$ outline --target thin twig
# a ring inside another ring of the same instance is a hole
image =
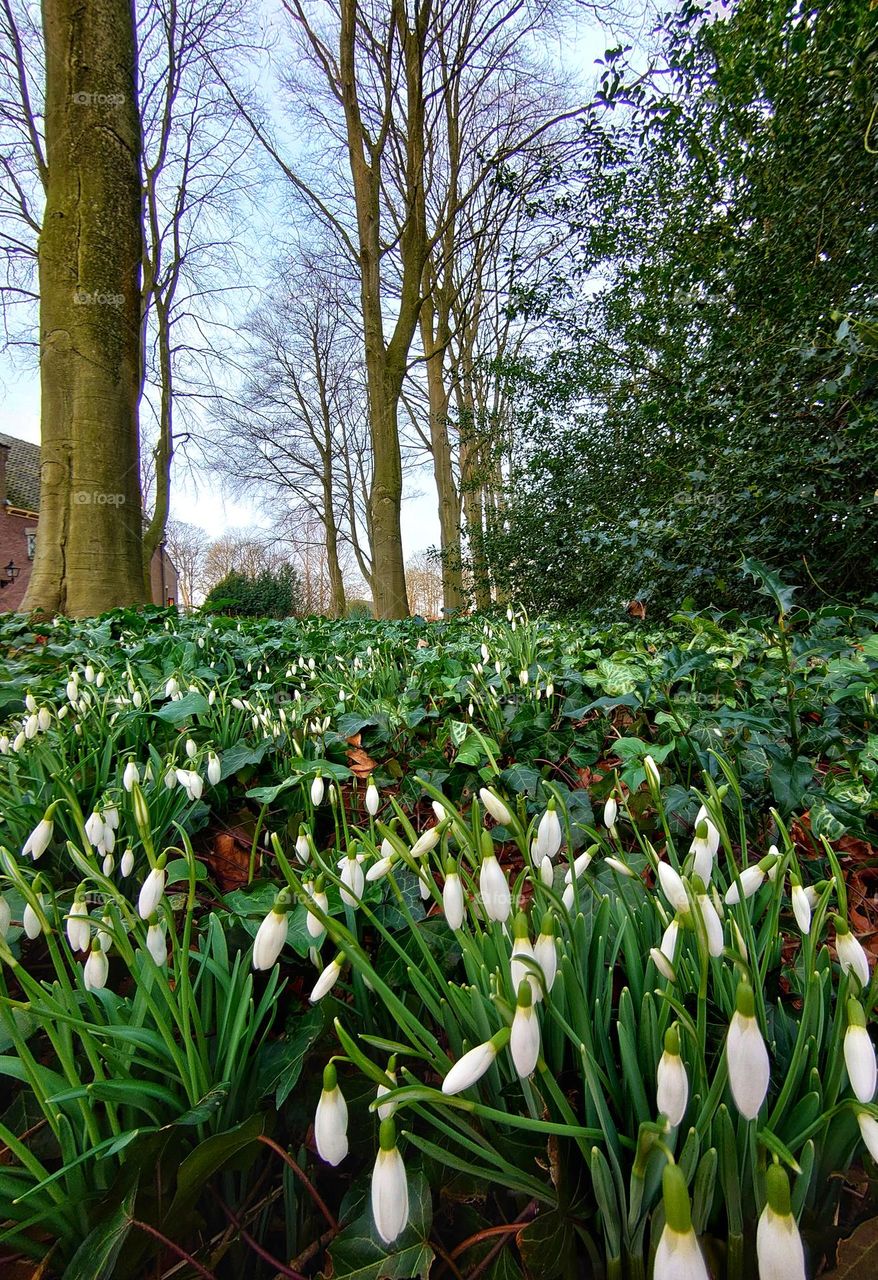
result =
[[[148,1223],[132,1218],[130,1224],[150,1235],[195,1269],[206,1280],[216,1280],[215,1275],[202,1266],[198,1261],[179,1246]]]
[[[301,1180],[328,1223],[336,1231],[340,1225],[308,1177],[292,1157],[276,1142],[265,1135],[259,1135],[257,1140],[275,1151]]]

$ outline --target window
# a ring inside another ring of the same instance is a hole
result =
[[[36,537],[36,530],[26,530],[27,548],[27,556],[29,560],[33,560],[35,555]]]

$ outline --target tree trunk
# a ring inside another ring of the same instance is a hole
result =
[[[450,394],[445,382],[443,370],[448,324],[443,322],[440,305],[438,332],[436,322],[437,309],[429,292],[426,288],[420,323],[422,342],[425,352],[430,421],[430,436],[434,475],[437,489],[440,530],[441,567],[444,606],[447,611],[461,609],[465,602],[462,579],[462,561],[460,527],[461,508],[452,466],[452,454],[448,431],[448,417]]]
[[[485,552],[480,450],[475,419],[475,401],[469,374],[464,374],[463,383],[459,386],[458,399],[461,428],[460,460],[462,497],[476,605],[479,610],[491,608],[492,598],[490,576]]]
[[[154,300],[156,317],[160,368],[161,392],[159,423],[159,436],[153,451],[155,466],[155,492],[153,513],[143,533],[143,568],[147,599],[151,594],[151,564],[154,553],[164,540],[170,509],[171,464],[173,455],[173,414],[171,336],[169,318],[164,300],[156,296]]]
[[[333,489],[331,465],[331,458],[327,458],[324,463],[323,492],[324,507],[323,518],[326,558],[330,589],[330,610],[333,617],[340,618],[346,615],[346,597],[343,578],[340,565],[338,550],[338,532],[333,503]]]
[[[41,497],[35,561],[23,609],[86,616],[144,600],[138,430],[140,273],[142,248],[139,117],[136,96],[136,51],[133,8],[129,0],[43,0],[46,83],[46,148],[48,175],[45,215],[39,242],[41,415]]]
[[[401,534],[402,469],[398,427],[398,407],[401,388],[401,377],[398,386],[387,377],[386,356],[376,359],[367,344],[366,361],[369,390],[370,430],[373,451],[371,483],[369,501],[371,522],[373,612],[377,618],[407,617],[409,612]]]

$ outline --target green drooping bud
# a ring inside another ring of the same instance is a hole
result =
[[[751,1018],[755,1017],[755,1002],[752,989],[748,981],[742,979],[738,986],[736,994],[736,1010],[744,1017]]]
[[[393,1119],[389,1117],[381,1122],[379,1130],[379,1144],[382,1151],[390,1152],[397,1146],[396,1133],[396,1127]]]
[[[766,1171],[765,1180],[767,1201],[773,1211],[780,1216],[786,1217],[791,1215],[791,1205],[789,1180],[786,1172],[780,1164],[775,1162],[770,1165]]]
[[[678,1023],[674,1022],[667,1030],[664,1037],[664,1048],[667,1053],[676,1057],[680,1057],[680,1040]]]
[[[678,1164],[667,1164],[663,1172],[662,1182],[663,1188],[663,1200],[667,1225],[677,1234],[687,1234],[692,1230],[690,1201],[685,1178]]]
[[[330,1061],[326,1065],[323,1072],[323,1089],[329,1093],[337,1087],[337,1072],[334,1063]]]

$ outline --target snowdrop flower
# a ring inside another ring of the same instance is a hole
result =
[[[690,909],[689,900],[685,884],[681,876],[667,862],[658,862],[658,878],[664,893],[671,905],[677,913],[685,915]]]
[[[517,1002],[511,1030],[509,1046],[514,1066],[519,1076],[523,1078],[530,1076],[536,1067],[539,1056],[541,1043],[539,1023],[533,1003],[533,997],[530,982],[524,979],[518,989]]]
[[[554,934],[554,920],[552,914],[547,912],[543,917],[541,924],[540,931],[534,946],[534,958],[542,972],[546,991],[551,991],[557,974],[558,964],[556,942]],[[543,993],[543,988],[539,981],[531,979],[535,999],[542,999]]]
[[[533,960],[534,956],[534,950],[529,938],[527,917],[522,911],[516,915],[513,925],[513,943],[510,962],[510,977],[513,992],[518,992],[521,982],[530,980],[534,970],[519,958],[523,956]]]
[[[338,953],[330,963],[326,965],[319,976],[309,997],[310,1003],[316,1003],[330,991],[339,977],[344,959],[343,953]]]
[[[605,827],[615,836],[616,832],[616,821],[618,813],[618,804],[615,798],[611,795],[605,802],[603,810],[603,822]]]
[[[51,715],[47,707],[41,707],[38,712],[38,727],[43,732],[47,731],[51,723]]]
[[[743,980],[739,983],[736,995],[736,1008],[730,1023],[726,1046],[729,1082],[735,1105],[743,1117],[748,1120],[755,1119],[767,1095],[770,1073],[769,1055],[756,1018],[753,992],[748,982]]]
[[[537,832],[537,856],[541,859],[546,856],[553,860],[560,849],[563,837],[560,821],[557,814],[555,801],[552,797],[548,803],[547,809],[541,817]]]
[[[878,1083],[878,1066],[874,1048],[866,1026],[866,1021],[863,1009],[859,1002],[850,998],[847,1003],[848,1023],[844,1038],[844,1058],[851,1087],[859,1102],[866,1104],[873,1100]]]
[[[24,732],[20,731],[13,740],[12,749],[14,753],[20,752],[26,741],[26,737]],[[76,728],[81,729],[77,724]]]
[[[310,796],[312,804],[316,807],[322,803],[325,792],[325,786],[321,775],[318,773],[312,781],[310,791]]]
[[[733,882],[727,891],[724,900],[727,905],[735,905],[739,903],[742,897],[746,899],[751,897],[758,891],[770,869],[775,866],[778,860],[777,855],[769,853],[757,863],[743,869],[740,874],[740,889],[738,882]]]
[[[66,684],[66,695],[70,704],[75,704],[78,699],[79,694],[77,680],[75,677],[71,677]]]
[[[878,1122],[872,1114],[864,1110],[859,1110],[857,1114],[857,1119],[863,1141],[873,1160],[878,1161]]]
[[[208,756],[207,773],[208,780],[211,786],[215,786],[221,781],[222,770],[220,758],[215,752],[211,751]]]
[[[490,1068],[499,1052],[504,1048],[510,1037],[510,1028],[504,1027],[489,1040],[476,1046],[463,1055],[451,1068],[443,1080],[442,1092],[448,1096],[456,1095],[475,1084]]]
[[[717,958],[722,955],[724,944],[724,938],[722,920],[711,897],[705,892],[696,891],[696,901],[704,927],[707,942],[708,952],[712,957]],[[696,879],[697,888],[703,888]]]
[[[140,781],[139,772],[135,762],[132,758],[126,765],[123,775],[123,786],[126,792],[131,793],[132,787]]]
[[[185,743],[185,751],[187,756],[190,760],[194,760],[198,750],[196,742],[190,738],[188,738]]]
[[[659,950],[670,964],[674,963],[678,940],[679,930],[679,923],[675,916],[670,922],[664,931]]]
[[[431,851],[439,843],[440,829],[439,824],[429,828],[421,834],[415,842],[411,849],[411,857],[419,857]]]
[[[696,817],[695,832],[689,851],[693,856],[693,875],[698,875],[705,885],[710,883],[714,864],[720,841],[719,832],[707,813],[706,808],[702,805]]]
[[[156,965],[161,966],[165,965],[167,961],[167,950],[164,931],[160,924],[154,922],[149,925],[146,938],[146,948]]]
[[[684,1176],[678,1164],[667,1164],[663,1173],[663,1198],[666,1220],[656,1253],[653,1274],[654,1280],[709,1280],[709,1274],[691,1222],[691,1206]]]
[[[797,923],[802,933],[807,936],[810,932],[812,909],[808,896],[799,879],[791,874],[791,900],[793,912]]]
[[[166,872],[164,868],[164,859],[162,858],[157,865],[149,873],[143,883],[138,898],[138,913],[141,919],[147,920],[155,913],[164,893],[166,878]]]
[[[351,852],[337,864],[341,881],[340,892],[341,898],[344,904],[351,907],[356,907],[362,898],[365,885],[365,878],[361,863],[361,856]]]
[[[568,912],[572,911],[575,904],[575,890],[573,882],[565,886],[562,897],[562,903],[564,907]]]
[[[255,970],[268,970],[274,966],[287,940],[288,928],[287,912],[288,898],[283,890],[278,896],[274,905],[260,924],[253,944],[252,965]]]
[[[96,941],[90,951],[83,969],[83,978],[86,989],[91,990],[100,990],[105,987],[109,969],[108,959],[105,951]]]
[[[105,671],[100,671],[96,677],[95,683],[98,688],[102,688],[105,682]]]
[[[134,854],[132,848],[127,848],[123,854],[120,863],[120,872],[123,877],[128,877],[134,869]]]
[[[41,916],[32,906],[30,902],[27,902],[24,908],[22,920],[24,931],[28,939],[33,940],[42,933],[42,923]],[[41,913],[45,908],[44,900],[40,893],[37,898],[38,903]]]
[[[104,830],[104,822],[100,813],[95,810],[85,822],[85,832],[89,842],[96,848],[103,846]]]
[[[373,817],[377,814],[380,804],[380,797],[378,789],[372,777],[370,776],[366,791],[365,800],[365,806],[368,814]]]
[[[480,871],[479,884],[481,900],[489,919],[502,923],[508,919],[511,909],[511,892],[505,876],[495,856],[492,843],[489,836],[487,842],[483,837],[483,858]]]
[[[66,923],[66,933],[72,951],[89,952],[91,930],[88,918],[88,908],[84,896],[82,886],[76,892],[71,906],[71,910]]]
[[[635,878],[635,873],[620,859],[613,857],[607,857],[604,861],[605,865],[609,867],[617,873],[627,878]]]
[[[177,784],[177,773],[173,766],[169,766],[163,778],[164,786],[169,790],[173,789]]]
[[[331,1061],[324,1069],[323,1078],[323,1086],[316,1110],[314,1125],[315,1145],[320,1156],[328,1165],[337,1166],[348,1154],[348,1139],[347,1135],[348,1115],[347,1107],[337,1081],[337,1073],[334,1065]]]
[[[836,949],[839,963],[843,972],[854,974],[864,989],[869,983],[869,963],[864,949],[856,937],[852,934],[846,921],[837,915],[833,917],[836,931]]]
[[[685,1066],[680,1055],[680,1037],[677,1023],[673,1023],[666,1033],[664,1039],[664,1050],[657,1069],[657,1106],[660,1113],[666,1116],[671,1127],[678,1128],[683,1119],[688,1101],[689,1084]]]
[[[192,802],[199,800],[203,793],[203,782],[199,774],[194,770],[190,770],[176,769],[176,774],[177,782],[186,790],[188,799]]]
[[[756,1244],[758,1268],[760,1280],[806,1280],[804,1250],[796,1221],[791,1210],[789,1181],[786,1172],[778,1163],[771,1163],[765,1173],[766,1203],[757,1224]]]
[[[179,691],[179,686],[177,680],[172,677],[166,681],[165,688],[165,696],[172,699]]]
[[[304,825],[300,825],[298,835],[295,844],[295,850],[298,860],[304,864],[310,860],[311,852],[307,831]]]
[[[464,894],[461,880],[455,863],[450,860],[447,864],[443,892],[443,908],[447,923],[452,930],[456,931],[462,927],[465,911]]]
[[[512,816],[508,807],[493,791],[487,788],[481,788],[479,794],[480,799],[484,807],[497,823],[507,827],[512,821]]]
[[[381,858],[371,866],[366,874],[366,880],[371,883],[379,881],[387,876],[392,869],[397,859],[395,852],[390,852]],[[390,843],[386,841],[384,843]]]
[[[326,915],[328,911],[328,898],[322,887],[322,880],[314,882],[308,882],[305,887],[315,906]],[[325,933],[324,925],[316,915],[309,910],[306,916],[306,927],[310,937],[315,940],[322,939]]]
[[[598,846],[593,845],[577,856],[573,863],[572,867],[568,867],[564,878],[565,884],[569,884],[581,877],[587,869],[593,859],[594,853]]]
[[[657,790],[660,786],[661,780],[659,768],[654,759],[651,755],[647,754],[643,760],[643,767],[647,781],[651,788]]]
[[[543,885],[548,888],[552,888],[554,883],[554,867],[551,859],[547,857],[543,857],[539,865],[539,873],[540,879]]]
[[[435,815],[438,821],[441,822],[445,821],[447,816],[445,808],[440,802],[434,800],[432,803],[432,807]]]
[[[30,855],[35,863],[43,855],[51,842],[54,830],[54,814],[55,804],[49,806],[44,816],[29,835],[22,849],[22,856]]]
[[[0,893],[0,938],[6,938],[11,923],[12,913],[8,902],[4,896]]]
[[[36,712],[37,708],[36,700],[30,691],[27,692],[25,700],[25,708],[31,713]]]
[[[142,706],[143,700],[142,694],[139,690],[135,690],[132,696],[132,702],[135,708],[138,709]]]
[[[650,957],[658,970],[666,980],[672,983],[676,982],[676,972],[673,965],[668,959],[664,952],[658,948],[654,947],[650,949]]]
[[[395,1058],[390,1058],[386,1074],[392,1084],[379,1083],[376,1092],[376,1101],[380,1099],[397,1087],[397,1077],[395,1069]],[[377,1111],[380,1121],[388,1119],[394,1114],[397,1105],[395,1100],[378,1106]]]
[[[379,1150],[373,1171],[371,1185],[371,1201],[373,1218],[378,1235],[385,1244],[391,1244],[405,1229],[409,1216],[409,1200],[407,1179],[404,1165],[396,1143],[395,1125],[391,1118],[381,1122],[379,1134]]]
[[[32,740],[36,735],[39,729],[39,721],[36,714],[32,714],[26,719],[24,732],[26,740]]]

